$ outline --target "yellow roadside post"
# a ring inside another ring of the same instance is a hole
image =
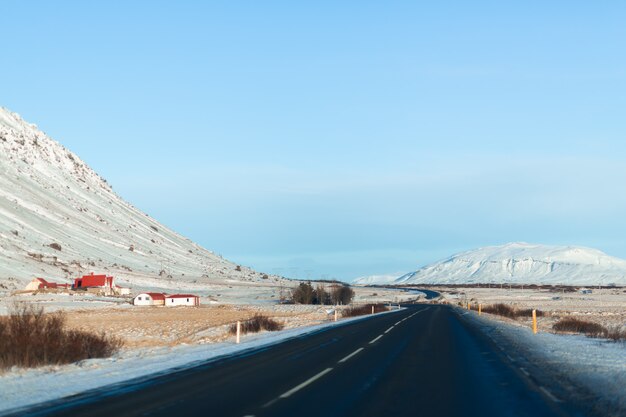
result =
[[[537,320],[536,311],[534,308],[532,311],[533,330],[533,334],[537,334]]]
[[[478,307],[478,314],[481,315],[482,313],[482,304],[479,304]]]

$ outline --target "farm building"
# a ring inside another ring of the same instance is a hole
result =
[[[165,305],[166,295],[162,293],[143,293],[136,296],[133,300],[133,304],[137,306],[148,306]]]
[[[113,283],[114,279],[112,276],[102,275],[96,275],[92,272],[90,275],[86,275],[82,277],[74,279],[73,290],[82,290],[80,289],[89,290],[91,289],[105,292],[106,294],[110,294],[114,292],[114,285]]]
[[[42,278],[35,278],[25,287],[25,291],[35,291],[44,289],[66,289],[70,286],[67,284],[60,284],[52,282],[47,281]]]
[[[118,286],[116,285],[113,289],[114,293],[120,295],[130,295],[130,288]]]
[[[167,307],[184,306],[199,306],[200,302],[199,301],[199,296],[188,294],[175,294],[166,296],[166,300],[165,304]]]

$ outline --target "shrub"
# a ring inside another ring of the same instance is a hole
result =
[[[513,307],[506,304],[498,303],[499,304],[487,305],[482,307],[482,312],[492,314],[498,315],[510,318],[515,319],[519,317],[532,317],[532,309],[524,309],[518,310]],[[541,317],[545,314],[540,310],[536,310],[537,317]]]
[[[511,318],[516,318],[515,309],[508,305],[501,303],[491,305],[487,305],[482,307],[482,312],[492,314],[498,315]]]
[[[515,311],[516,317],[532,317],[532,313],[533,309],[523,309],[521,310],[517,310]],[[538,317],[542,317],[545,315],[543,311],[539,310],[536,310],[536,316]]]
[[[619,326],[613,326],[608,328],[607,327],[604,337],[611,340],[616,342],[619,341],[626,341],[626,328]]]
[[[351,303],[354,297],[354,291],[350,287],[342,285],[334,285],[331,290],[330,297],[332,303],[337,305],[341,304],[342,305],[347,305]]]
[[[292,299],[294,303],[301,304],[312,304],[314,299],[314,289],[310,283],[306,282],[307,283],[300,283],[297,287],[292,290]]]
[[[262,330],[271,331],[279,331],[283,329],[284,325],[266,316],[259,314],[257,314],[250,319],[246,320],[241,323],[241,334],[253,333],[257,333]],[[237,325],[233,324],[228,331],[232,334],[237,334]]]
[[[383,311],[388,311],[388,307],[383,304],[368,304],[361,306],[354,306],[342,311],[342,317],[352,317],[370,314],[372,313],[372,305],[374,308],[374,313],[385,312]]]
[[[108,357],[115,353],[122,347],[123,343],[121,339],[108,336],[104,333],[96,334],[75,330],[69,330],[65,328],[65,317],[63,313],[45,314],[42,308],[38,308],[28,305],[14,307],[8,316],[0,318],[0,369],[7,369],[14,366],[23,367],[33,367],[71,363],[86,359]]]
[[[607,333],[607,329],[603,326],[597,323],[587,321],[571,317],[561,319],[559,322],[558,322],[553,325],[553,329],[557,331],[568,332],[583,333],[590,337],[603,337]]]

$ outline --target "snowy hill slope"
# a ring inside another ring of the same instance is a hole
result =
[[[374,275],[366,276],[355,278],[352,282],[353,284],[364,285],[382,285],[393,284],[394,281],[398,279],[398,274],[387,274],[383,275]]]
[[[37,275],[61,282],[83,273],[96,272],[113,274],[122,282],[137,288],[192,288],[226,278],[244,283],[263,280],[261,274],[245,268],[240,268],[170,230],[120,198],[105,181],[74,154],[16,115],[0,107],[0,289],[21,289],[25,283]]]
[[[446,284],[498,283],[527,284],[605,285],[626,285],[626,261],[621,259],[609,256],[598,250],[580,247],[536,245],[524,243],[511,243],[506,245],[481,248],[454,255],[447,259],[424,267],[416,271],[405,275],[395,280],[393,284],[419,284],[423,283]]]

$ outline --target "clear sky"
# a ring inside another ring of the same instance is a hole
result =
[[[232,260],[265,271],[296,277],[333,277],[347,280],[363,275],[407,272],[460,250],[512,241],[590,246],[626,259],[626,3],[617,1],[438,2],[358,1],[273,2],[243,1],[49,1],[5,0],[0,7],[0,104],[18,113],[75,152],[111,183],[121,196],[170,227]]]

